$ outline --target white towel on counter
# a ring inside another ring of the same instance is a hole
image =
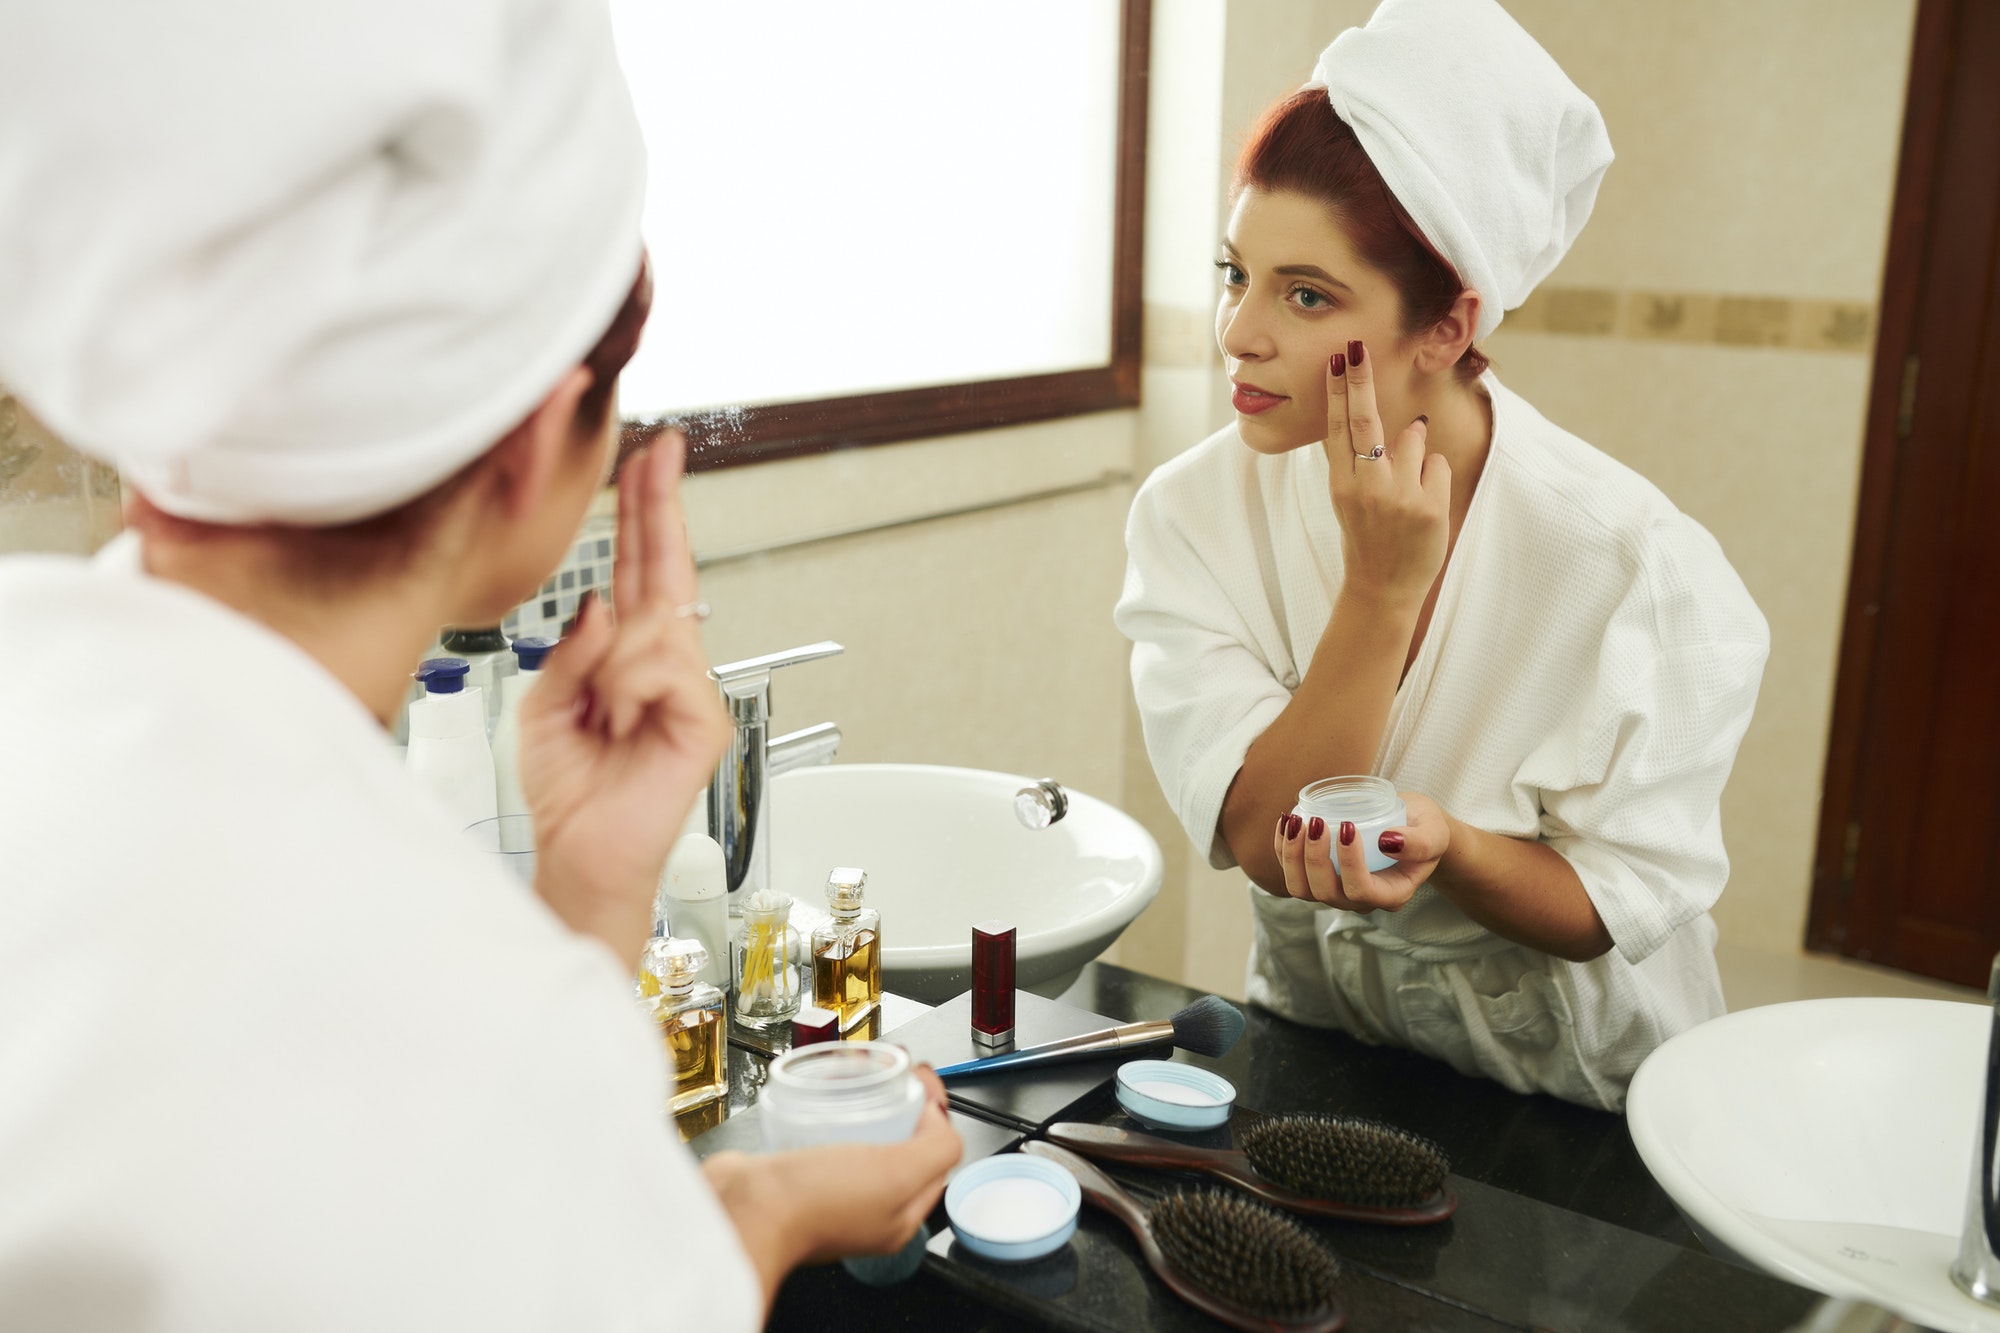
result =
[[[1663,1039],[1723,1011],[1708,913],[1728,878],[1717,803],[1753,709],[1769,642],[1765,621],[1713,538],[1637,474],[1553,425],[1489,374],[1481,382],[1494,403],[1494,441],[1423,643],[1395,698],[1374,770],[1480,828],[1543,841],[1571,861],[1616,944],[1592,963],[1572,964],[1493,936],[1427,885],[1399,912],[1365,916],[1252,891],[1256,923],[1248,996],[1290,1018],[1410,1046],[1514,1086],[1615,1109],[1636,1066]],[[1223,799],[1250,745],[1286,706],[1321,638],[1342,580],[1341,539],[1319,446],[1267,457],[1248,450],[1231,426],[1154,472],[1136,497],[1128,527],[1129,567],[1116,622],[1133,643],[1132,673],[1152,765],[1183,826],[1216,867],[1234,864],[1218,828]]]
[[[320,5],[268,0],[0,0],[0,376],[39,419],[74,447],[119,466],[163,510],[206,522],[332,524],[388,509],[438,484],[507,434],[603,336],[638,272],[645,157],[602,0],[350,0]]]
[[[1554,269],[1585,224],[1613,152],[1601,114],[1540,45],[1494,0],[1384,0],[1365,27],[1346,30],[1322,53],[1308,85],[1327,87],[1335,113],[1352,128],[1386,184],[1426,237],[1482,301],[1475,339],[1483,339]]]
[[[136,538],[122,535],[95,560],[20,556],[0,560],[0,755],[0,877],[0,1329],[94,1333],[393,1333],[755,1329],[762,1291],[734,1230],[665,1113],[671,1078],[659,1037],[633,1002],[631,976],[604,947],[565,928],[537,897],[469,844],[392,756],[386,735],[349,692],[293,643],[183,586],[140,574]]]

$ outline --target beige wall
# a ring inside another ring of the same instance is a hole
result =
[[[1602,106],[1618,153],[1593,219],[1549,285],[1856,303],[1871,313],[1879,297],[1914,12],[1913,0],[1707,0],[1668,7],[1591,5],[1579,0],[1515,0],[1513,10]],[[1642,471],[1716,535],[1770,621],[1773,648],[1758,709],[1723,804],[1733,879],[1715,913],[1726,940],[1795,952],[1802,942],[1852,534],[1872,339],[1841,352],[1509,331],[1504,325],[1489,348],[1507,381],[1560,423]]]
[[[686,486],[689,520],[706,600],[715,608],[705,638],[712,659],[722,661],[830,638],[847,645],[843,656],[789,670],[774,681],[774,727],[784,731],[830,719],[844,728],[842,759],[960,764],[1055,778],[1116,803],[1123,797],[1123,644],[1107,616],[1122,574],[1121,524],[1130,499],[1129,470],[1137,413],[1127,410],[974,435],[848,452],[697,476]]]

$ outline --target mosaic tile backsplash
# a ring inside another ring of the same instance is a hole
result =
[[[559,639],[564,625],[574,616],[581,594],[594,588],[602,597],[610,595],[615,547],[615,515],[597,514],[588,519],[558,570],[543,584],[538,596],[516,608],[501,625],[508,639],[531,636]]]

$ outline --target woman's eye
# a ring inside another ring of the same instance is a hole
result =
[[[1308,287],[1293,288],[1292,297],[1303,310],[1317,310],[1331,308],[1334,303],[1322,293]]]
[[[1221,271],[1225,285],[1233,287],[1243,285],[1246,280],[1245,275],[1239,267],[1227,260],[1216,261],[1215,267]]]

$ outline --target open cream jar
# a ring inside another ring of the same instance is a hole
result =
[[[1393,784],[1380,776],[1338,776],[1316,782],[1302,789],[1294,813],[1308,820],[1315,816],[1324,820],[1337,874],[1338,870],[1338,830],[1343,822],[1354,822],[1369,872],[1378,872],[1390,868],[1396,861],[1379,849],[1378,838],[1384,830],[1405,826],[1408,817],[1405,805]]]

